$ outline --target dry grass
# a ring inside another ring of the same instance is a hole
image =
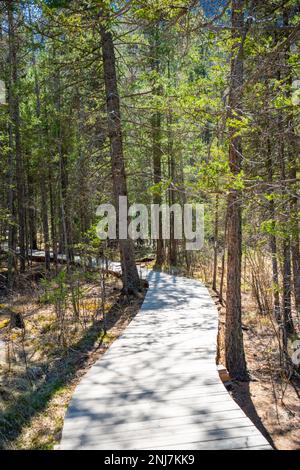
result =
[[[235,400],[274,447],[279,450],[300,450],[300,401],[295,390],[300,391],[300,384],[292,384],[285,379],[279,360],[279,352],[278,343],[274,329],[274,322],[271,316],[258,314],[256,305],[250,293],[244,290],[242,297],[243,309],[243,328],[244,343],[247,365],[252,380],[248,383],[233,383],[230,392]],[[219,363],[225,364],[224,332],[225,318],[225,308],[219,306]]]
[[[242,313],[244,345],[248,369],[252,380],[248,383],[233,383],[230,392],[235,400],[275,448],[281,450],[300,450],[300,402],[299,398],[300,384],[288,382],[282,370],[280,362],[280,353],[278,339],[278,328],[272,316],[272,293],[270,285],[271,273],[271,265],[269,260],[264,258],[262,254],[251,253],[251,263],[244,257],[242,276]],[[219,312],[219,325],[217,363],[225,366],[225,306],[220,304],[216,293],[210,289],[211,294],[215,301]],[[193,269],[194,277],[198,278],[210,288],[212,276],[212,265],[200,257]],[[255,279],[261,288],[260,295],[261,302],[258,306],[257,290],[253,289],[253,272],[255,272]],[[217,286],[220,284],[220,267],[219,265]],[[299,328],[298,319],[294,315],[294,322]],[[292,353],[291,342],[289,342],[289,352]],[[226,299],[226,282],[223,293]],[[266,314],[259,314],[260,309]],[[261,309],[261,304],[266,308]]]
[[[86,371],[120,334],[137,312],[144,296],[138,299],[128,299],[120,296],[121,282],[113,276],[106,276],[105,281],[105,297],[97,272],[80,278],[80,315],[75,321],[71,298],[67,296],[63,325],[59,319],[54,304],[45,303],[45,289],[38,283],[23,284],[13,299],[0,299],[1,306],[0,353],[1,368],[0,391],[0,447],[6,449],[51,449],[59,441],[65,412],[75,386]],[[11,311],[21,313],[25,323],[25,329],[11,329],[6,325]],[[62,329],[64,337],[61,341]]]

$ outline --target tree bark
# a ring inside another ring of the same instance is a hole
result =
[[[300,244],[299,235],[299,222],[298,217],[299,210],[298,197],[296,196],[292,196],[291,203],[292,230],[291,245],[292,262],[293,282],[295,303],[295,307],[299,319],[300,311],[300,257],[299,242]],[[296,180],[296,169],[294,165],[290,171],[290,177],[292,180]],[[296,188],[293,190],[296,191]]]
[[[219,197],[217,194],[216,196],[215,211],[214,232],[214,252],[213,269],[213,273],[212,288],[215,292],[217,289],[217,279],[218,259],[218,242],[219,222]]]
[[[32,62],[34,73],[35,88],[36,108],[36,115],[38,122],[38,134],[37,139],[39,143],[39,150],[40,154],[39,163],[39,168],[38,173],[41,197],[41,212],[43,232],[44,243],[45,257],[45,267],[46,271],[50,271],[51,268],[50,263],[50,241],[49,232],[48,209],[48,200],[46,166],[46,162],[44,161],[43,154],[41,138],[40,119],[41,121],[41,99],[39,78],[37,73],[36,64],[35,50],[34,45],[34,38],[32,35]],[[31,11],[29,5],[29,20],[31,25]]]
[[[153,180],[155,185],[159,185],[162,180],[161,155],[161,117],[160,112],[155,112],[151,119],[152,134],[153,148]],[[163,264],[165,256],[164,255],[164,247],[162,233],[162,215],[160,211],[159,216],[159,223],[158,238],[156,242],[156,258],[155,267],[160,269]],[[160,188],[155,190],[153,197],[153,204],[162,205],[162,200]]]
[[[290,234],[286,234],[282,242],[282,279],[283,283],[282,294],[282,322],[284,331],[283,332],[285,346],[287,347],[287,338],[295,332],[292,317],[291,292],[291,247]],[[285,185],[286,174],[285,153],[284,142],[281,142],[280,147],[280,160],[281,178],[283,186],[282,191],[283,197],[286,198],[286,183]]]
[[[219,296],[220,303],[223,305],[224,303],[223,292],[224,288],[225,268],[226,262],[225,264],[226,254],[227,234],[228,214],[228,208],[227,208],[225,216],[224,233],[224,244],[222,256],[221,267],[220,287]]]
[[[123,147],[122,126],[121,122],[120,103],[118,92],[114,46],[111,32],[106,30],[101,26],[100,30],[101,34],[103,59],[104,77],[106,96],[108,123],[108,130],[110,142],[111,156],[111,163],[113,186],[113,190],[116,208],[117,220],[119,217],[119,196],[127,196],[127,187],[124,158]],[[119,239],[119,244],[122,268],[123,290],[127,293],[134,293],[140,289],[140,281],[134,257],[134,249],[132,240],[128,238],[126,239]]]
[[[174,153],[173,128],[172,130],[173,116],[171,107],[169,105],[167,120],[168,132],[167,130],[168,144],[168,158],[169,174],[169,178],[171,182],[171,187],[169,191],[169,205],[172,206],[176,201],[175,193],[176,173],[176,163]],[[177,262],[177,241],[175,238],[175,219],[174,214],[175,213],[171,212],[170,217],[170,229],[169,252],[169,262],[170,266],[176,266]],[[171,79],[170,60],[168,57],[168,77],[169,83]]]
[[[283,344],[286,357],[287,355],[288,339],[295,331],[292,316],[292,300],[291,295],[292,291],[291,264],[291,236],[290,231],[287,231],[283,237],[282,246],[282,320],[282,328]],[[289,163],[289,143],[285,138],[285,125],[286,123],[281,112],[279,112],[278,119],[278,131],[282,134],[279,146],[279,158],[281,185],[282,200],[289,205],[290,201],[286,179],[287,171],[287,166]],[[282,16],[284,25],[288,27],[289,21],[289,15],[288,8],[283,7]],[[279,81],[283,78],[282,65],[280,62],[277,73]],[[288,56],[288,48],[285,52],[283,60],[283,64],[286,69]],[[287,222],[286,217],[283,217],[281,223],[286,224]],[[284,77],[288,79],[285,72]]]
[[[294,123],[294,117],[292,112],[288,114],[287,131],[288,129],[287,138],[288,170],[289,179],[291,180],[290,189],[291,196],[290,201],[291,233],[291,238],[290,242],[291,246],[291,256],[293,280],[293,291],[294,295],[296,312],[299,319],[300,309],[300,264],[299,233],[299,205],[298,186],[296,182],[297,178],[297,172],[299,168],[297,151],[299,154],[299,140],[296,135]],[[288,83],[292,90],[292,83],[293,77],[292,68],[289,64],[288,61],[290,54],[290,44],[288,44],[286,55],[285,65],[287,69]],[[290,22],[290,7],[286,6],[283,11],[283,22],[286,27],[288,27]]]
[[[162,119],[160,111],[156,110],[152,115],[151,119],[152,139],[153,176],[154,185],[159,185],[162,180],[162,165],[161,158],[162,160],[161,125],[161,121]],[[158,74],[160,73],[160,65],[158,49],[158,29],[157,25],[151,33],[151,40],[152,42],[150,50],[151,56],[151,69]],[[156,255],[155,268],[160,269],[164,262],[165,256],[164,249],[164,245],[162,233],[162,215],[160,211],[159,216],[158,238],[156,242]],[[155,190],[153,197],[153,204],[162,205],[161,188]],[[155,84],[153,88],[153,94],[158,96],[161,92],[160,87]]]
[[[17,52],[15,31],[14,10],[14,1],[7,1],[8,26],[9,32],[9,53],[10,75],[10,85],[11,89],[9,106],[10,112],[10,117],[13,124],[13,129],[15,145],[16,178],[17,196],[17,205],[19,237],[19,249],[20,269],[21,273],[25,271],[26,261],[26,247],[25,240],[26,224],[24,202],[25,204],[25,196],[24,179],[20,127],[20,115],[18,94],[16,89],[18,82],[18,75]]]
[[[8,286],[10,290],[13,285],[14,275],[17,267],[15,255],[16,251],[16,221],[15,198],[15,165],[13,151],[13,128],[11,118],[8,127],[9,144],[8,161],[8,205],[9,215],[8,238]],[[11,110],[12,102],[12,85],[10,82],[8,86],[8,93],[9,113],[11,117],[13,111]]]
[[[53,192],[52,170],[51,166],[49,166],[48,175],[49,198],[50,200],[50,214],[51,234],[51,238],[53,254],[53,260],[57,271],[58,261],[57,239],[56,218],[56,203]]]
[[[276,235],[272,233],[270,236],[270,245],[272,261],[272,269],[273,291],[274,315],[277,322],[279,323],[281,318],[280,300],[279,293],[279,276],[278,265],[277,244]],[[273,170],[272,153],[270,140],[268,137],[267,144],[267,162],[268,181],[271,185],[273,181]],[[269,200],[269,211],[273,226],[274,228],[275,222],[275,207],[273,199]]]
[[[233,188],[229,191],[228,202],[227,252],[228,250],[227,271],[226,321],[225,347],[226,353],[226,362],[229,373],[232,378],[239,380],[248,380],[244,350],[241,317],[241,264],[242,252],[241,247],[242,243],[241,222],[241,192]],[[244,6],[244,0],[232,0],[232,19],[233,37],[235,40],[233,47],[233,55],[231,63],[231,73],[229,99],[230,115],[229,117],[233,117],[235,113],[239,113],[242,103],[243,69],[243,40],[244,18],[243,10]],[[231,129],[229,156],[229,163],[231,172],[236,175],[240,172],[242,160],[242,144],[240,136],[234,136],[236,129]]]

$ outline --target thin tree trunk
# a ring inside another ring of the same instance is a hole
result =
[[[41,203],[42,215],[42,221],[44,241],[45,259],[45,267],[46,271],[50,271],[50,241],[49,234],[48,213],[47,194],[46,183],[45,185],[46,179],[41,180],[44,175],[41,171],[40,178]]]
[[[8,202],[9,216],[8,239],[8,286],[11,290],[13,283],[14,273],[16,269],[16,260],[15,256],[16,248],[16,225],[15,202],[15,192],[14,188],[15,182],[15,169],[13,153],[13,132],[12,123],[10,119],[8,131],[9,133],[9,141],[8,164]],[[11,88],[11,83],[8,88],[8,95],[9,109],[12,103]]]
[[[37,221],[35,203],[35,191],[33,178],[30,172],[29,166],[27,164],[27,172],[28,176],[27,181],[27,199],[29,203],[29,206],[27,210],[28,214],[29,236],[29,242],[28,247],[29,245],[30,250],[37,250],[38,245],[37,242]]]
[[[227,210],[226,213],[225,219],[224,238],[224,245],[222,257],[221,268],[220,288],[219,295],[219,299],[221,304],[224,304],[223,292],[224,288],[225,268],[226,247],[227,231]]]
[[[64,145],[65,134],[62,128],[64,127],[65,123],[60,123],[60,142],[59,146],[60,150],[59,154],[60,156],[59,162],[60,166],[60,205],[61,215],[62,231],[63,239],[64,253],[67,259],[68,267],[71,260],[70,252],[71,246],[70,248],[69,238],[66,209],[67,204],[68,184],[67,160],[67,156],[65,152]]]
[[[298,203],[298,199],[297,195],[293,195],[291,201],[292,232],[291,243],[292,262],[293,280],[294,294],[296,311],[299,319],[300,311],[300,268],[299,231],[299,222],[298,217],[299,210]],[[296,180],[296,167],[292,166],[290,172],[290,176],[291,180]],[[296,191],[296,189],[293,190]]]
[[[173,128],[172,130],[173,118],[172,110],[169,104],[169,107],[167,117],[167,126],[168,148],[168,158],[169,174],[169,178],[171,182],[171,187],[169,191],[169,203],[171,207],[176,201],[175,194],[176,172],[176,165],[174,153]],[[170,229],[169,252],[169,262],[170,266],[176,266],[177,262],[177,242],[175,239],[175,219],[174,214],[175,213],[171,212],[170,217]],[[168,58],[168,79],[170,84],[171,79],[170,58]]]
[[[218,259],[218,241],[219,221],[219,197],[217,194],[216,196],[215,211],[214,232],[214,254],[213,269],[213,273],[212,287],[216,292],[217,286],[217,279]]]
[[[155,185],[159,185],[162,179],[161,156],[161,116],[159,112],[155,112],[151,119],[152,134],[153,148],[153,180]],[[158,238],[156,242],[156,258],[155,267],[160,269],[163,264],[164,260],[164,249],[162,233],[162,215],[160,211],[159,216],[159,223]],[[153,204],[162,205],[162,200],[160,188],[155,190],[153,197]]]
[[[292,335],[295,332],[292,318],[291,301],[291,247],[290,236],[288,233],[284,238],[282,244],[282,255],[283,259],[282,270],[283,287],[282,294],[282,313],[283,317],[282,320],[284,332],[284,338],[285,346],[287,346],[287,337]],[[286,190],[285,183],[286,175],[285,152],[284,143],[282,142],[279,147],[280,147],[280,158],[281,178],[283,186],[283,197],[285,197]]]
[[[282,272],[283,283],[282,304],[282,319],[284,350],[287,351],[288,337],[295,333],[292,316],[292,308],[291,295],[292,291],[291,284],[292,281],[291,276],[291,242],[290,233],[287,233],[282,242],[282,255],[283,259]],[[289,203],[290,201],[287,192],[286,173],[287,175],[286,164],[286,160],[289,165],[289,145],[284,139],[285,123],[280,112],[278,120],[279,122],[278,128],[282,135],[279,147],[280,169],[280,175],[282,183],[282,193],[283,199]],[[288,8],[286,9],[283,5],[283,24],[288,27],[289,21],[289,15]],[[278,78],[282,80],[281,66],[278,71]],[[285,66],[288,58],[288,51],[286,51],[285,58]]]
[[[162,150],[161,121],[162,119],[160,111],[156,110],[151,117],[152,141],[153,176],[154,185],[158,185],[161,183],[162,179]],[[157,25],[151,33],[151,41],[152,43],[150,49],[151,58],[150,62],[151,68],[156,74],[160,74],[160,65],[158,49],[158,37],[159,33]],[[160,211],[159,216],[158,238],[156,242],[156,256],[155,267],[160,269],[164,262],[165,256],[164,249],[164,245],[162,233],[162,215]],[[153,196],[153,204],[162,205],[162,200],[161,191],[159,186],[158,186]],[[153,95],[161,95],[161,87],[155,84],[153,88]]]
[[[46,180],[47,182],[47,177],[45,169],[46,165],[45,159],[43,157],[40,122],[41,118],[41,99],[39,79],[37,73],[35,51],[34,43],[34,39],[33,34],[31,39],[32,43],[32,62],[34,73],[35,88],[36,106],[36,115],[38,123],[38,135],[37,139],[39,143],[39,149],[40,155],[38,172],[41,197],[41,210],[43,233],[44,240],[45,260],[45,267],[46,271],[50,271],[50,244],[49,233],[48,210],[48,200],[47,187]],[[32,24],[31,13],[31,8],[29,4],[28,8],[29,18],[30,24]]]
[[[116,71],[114,45],[112,35],[110,31],[106,31],[101,25],[102,52],[103,56],[104,77],[107,105],[108,128],[111,152],[111,161],[113,188],[117,217],[119,219],[119,196],[127,196],[127,187],[123,149],[122,127],[121,123],[120,104],[118,92]],[[119,243],[122,268],[123,288],[125,293],[134,293],[140,289],[140,281],[134,257],[134,249],[132,239],[119,239]]]
[[[21,273],[25,271],[26,261],[26,247],[25,243],[26,221],[24,204],[25,200],[24,179],[20,128],[20,115],[18,94],[16,89],[18,81],[18,70],[15,32],[14,9],[14,1],[7,1],[8,24],[9,28],[9,52],[10,74],[10,87],[12,87],[12,91],[10,95],[11,101],[9,104],[10,116],[13,126],[15,145],[16,176],[17,196],[18,221],[19,233],[19,247],[20,269]]]
[[[56,213],[55,202],[53,194],[53,185],[51,171],[51,166],[49,166],[48,177],[49,194],[50,202],[50,212],[51,234],[51,238],[53,254],[53,259],[56,269],[57,269],[58,262],[57,243],[56,217],[55,216]]]
[[[299,195],[297,194],[298,186],[296,182],[297,178],[297,171],[299,171],[298,155],[299,149],[298,140],[295,129],[293,113],[289,113],[288,118],[287,127],[288,131],[287,138],[288,170],[289,177],[291,181],[290,186],[290,191],[291,195],[290,202],[291,232],[291,252],[292,262],[293,284],[293,291],[294,295],[296,312],[299,320],[300,308],[300,260],[299,237]],[[289,85],[292,90],[292,82],[293,78],[292,69],[288,62],[290,54],[290,45],[288,45],[286,64]],[[284,7],[283,18],[283,22],[286,27],[289,27],[290,7]]]
[[[278,257],[277,254],[277,242],[275,234],[271,233],[270,238],[270,245],[272,260],[272,269],[273,291],[274,315],[277,322],[280,322],[281,316],[280,306],[279,287]],[[268,181],[271,185],[273,181],[272,154],[270,140],[269,138],[267,141],[267,161]],[[275,225],[275,208],[274,201],[272,198],[269,202],[269,208],[270,216],[272,220],[273,229]]]
[[[59,117],[58,118],[57,134],[56,136],[58,144],[57,144],[59,159],[59,200],[58,204],[60,215],[59,219],[60,221],[60,228],[59,246],[60,250],[66,257],[67,268],[69,271],[70,264],[73,260],[74,256],[72,242],[72,225],[70,220],[69,193],[68,157],[69,153],[68,142],[68,127],[70,122],[64,118],[64,110],[61,91],[62,87],[62,81],[60,75],[60,70],[57,70],[54,78],[55,88],[52,92],[55,94],[56,108]],[[56,52],[54,48],[53,53],[53,59],[56,60]]]

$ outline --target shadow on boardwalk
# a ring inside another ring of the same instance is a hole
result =
[[[216,307],[210,298],[207,289],[197,281],[152,271],[146,274],[149,285],[149,290],[139,314],[101,360],[96,362],[76,389],[66,415],[60,449],[191,449],[270,448],[267,442],[230,396],[218,377],[215,360],[217,328],[218,323]]]

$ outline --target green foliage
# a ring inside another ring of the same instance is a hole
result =
[[[44,279],[41,280],[41,285],[44,289],[44,293],[40,297],[40,302],[53,304],[60,303],[66,303],[69,294],[68,290],[68,286],[66,278],[66,270],[61,270],[54,278],[50,280]]]
[[[45,4],[51,8],[67,8],[72,2],[72,0],[43,0]]]

